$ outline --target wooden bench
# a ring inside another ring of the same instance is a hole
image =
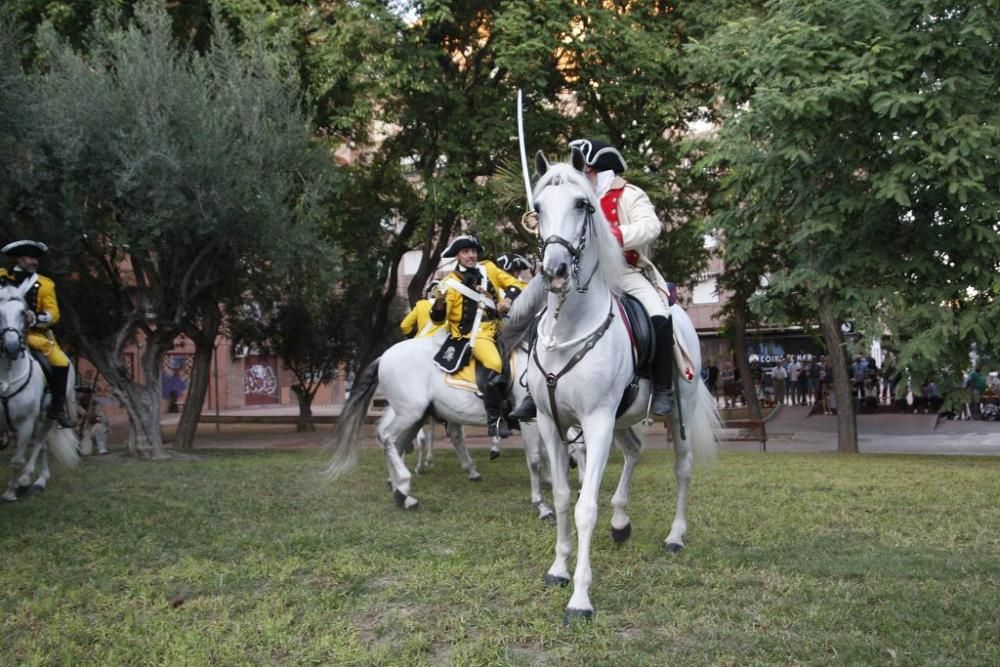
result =
[[[733,419],[724,421],[724,427],[728,429],[737,429],[742,432],[736,437],[726,439],[742,441],[759,441],[761,444],[761,451],[766,452],[767,437],[765,424],[763,420],[743,419]]]

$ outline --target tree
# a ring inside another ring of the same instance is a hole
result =
[[[333,380],[341,364],[354,365],[366,337],[365,332],[353,329],[354,320],[343,315],[351,310],[352,295],[338,288],[330,289],[335,283],[334,276],[316,272],[308,279],[299,281],[264,279],[262,274],[257,277],[262,287],[245,293],[243,301],[229,310],[228,329],[234,343],[267,352],[281,358],[286,368],[291,371],[296,381],[292,388],[299,405],[298,431],[314,430],[311,407],[318,389]]]
[[[131,23],[108,19],[97,22],[82,54],[44,28],[41,38],[47,71],[36,78],[38,105],[31,168],[20,177],[31,186],[30,215],[20,215],[15,224],[44,233],[56,246],[55,258],[63,274],[60,291],[71,333],[125,406],[130,418],[130,451],[141,456],[164,456],[159,428],[160,370],[163,356],[180,333],[192,334],[200,352],[213,342],[217,304],[245,289],[246,266],[266,261],[278,265],[294,260],[304,266],[323,248],[314,235],[317,206],[330,166],[311,138],[309,126],[299,106],[294,74],[252,40],[240,51],[217,19],[212,44],[203,55],[178,46],[171,36],[170,18],[162,6],[150,1],[137,6]],[[125,347],[134,341],[141,349],[142,382],[132,379],[123,357]],[[204,326],[205,337],[195,335]]]
[[[863,330],[880,333],[886,324],[908,338],[902,346],[902,363],[938,368],[968,352],[970,342],[997,340],[996,326],[979,319],[989,306],[1000,255],[1000,234],[996,222],[1000,196],[990,184],[998,181],[996,108],[991,94],[998,84],[994,53],[1000,18],[986,3],[833,1],[780,0],[767,6],[767,13],[728,23],[691,51],[700,61],[703,81],[716,80],[726,114],[714,157],[726,168],[730,206],[741,208],[741,216],[779,229],[777,249],[788,261],[771,275],[771,296],[794,292],[812,300],[830,351],[838,403],[839,451],[858,451],[840,325],[845,318],[859,321]],[[929,335],[897,328],[904,312],[911,323],[922,318]]]

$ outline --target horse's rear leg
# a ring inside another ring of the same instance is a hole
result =
[[[418,433],[417,438],[418,462],[416,468],[417,474],[422,474],[430,470],[433,464],[434,431],[435,425],[433,421],[426,422]]]
[[[675,456],[674,469],[677,485],[677,503],[675,515],[670,532],[665,541],[666,549],[675,552],[683,548],[687,527],[685,515],[689,483],[691,478],[692,458],[691,446],[689,440],[680,438],[680,429],[676,416],[671,422]]]
[[[466,472],[467,476],[470,481],[479,482],[482,478],[473,461],[464,440],[464,430],[461,424],[453,423],[448,423],[447,427],[447,431],[462,469]]]
[[[420,501],[410,495],[412,475],[406,466],[400,450],[400,444],[411,441],[419,428],[420,418],[407,418],[397,413],[386,427],[379,429],[379,441],[383,448],[389,472],[390,483],[393,487],[394,498],[398,506],[409,509],[415,508]]]
[[[529,473],[532,503],[538,511],[538,519],[548,521],[555,521],[555,515],[552,509],[545,504],[542,488],[541,438],[535,425],[522,424],[522,437],[526,462]]]
[[[611,521],[612,531],[612,536],[615,542],[621,544],[630,538],[631,531],[630,518],[626,511],[630,496],[630,488],[635,468],[638,462],[642,443],[639,437],[632,428],[616,431],[615,440],[624,454],[624,467],[617,487],[611,501],[613,512]]]

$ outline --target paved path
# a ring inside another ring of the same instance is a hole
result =
[[[893,454],[947,454],[1000,456],[1000,422],[938,420],[935,414],[895,414],[858,415],[860,446],[862,453]],[[299,449],[319,447],[333,435],[332,426],[320,426],[314,433],[295,433],[293,426],[247,425],[201,425],[195,447],[200,448]],[[837,441],[836,416],[810,415],[807,407],[783,406],[767,422],[768,452],[835,452]],[[646,447],[652,449],[669,447],[662,425],[657,424],[648,429],[645,440]],[[223,414],[296,414],[294,406],[275,406],[223,412]],[[725,451],[759,451],[759,442],[723,440],[721,447]],[[473,447],[490,446],[484,428],[467,428],[468,444]],[[171,440],[177,418],[171,414],[164,419],[164,437]],[[316,406],[315,414],[337,414],[338,406]],[[435,445],[440,448],[451,447],[439,426]],[[505,448],[520,448],[520,440],[516,435],[505,443]],[[375,446],[370,425],[365,430],[369,446]],[[727,431],[725,435],[734,436],[735,431]]]

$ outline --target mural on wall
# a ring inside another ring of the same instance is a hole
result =
[[[244,381],[244,394],[246,404],[263,404],[279,402],[277,367],[277,361],[273,357],[258,355],[246,356],[245,362]]]
[[[162,398],[169,400],[173,404],[184,401],[190,381],[191,372],[193,361],[193,355],[169,353],[164,357],[162,369]]]

